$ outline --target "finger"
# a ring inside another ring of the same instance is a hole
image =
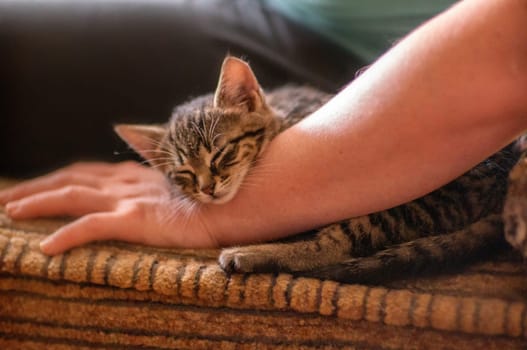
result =
[[[157,182],[160,180],[164,181],[164,176],[161,172],[133,161],[129,161],[116,164],[115,170],[111,179],[118,182],[130,184],[147,181]]]
[[[28,181],[23,182],[8,189],[0,191],[0,204],[5,204],[8,202],[17,200],[40,192],[49,191],[71,185],[78,185],[95,188],[98,188],[102,180],[90,174],[85,174],[64,170],[60,170]]]
[[[122,162],[116,163],[92,162],[80,162],[74,163],[64,168],[64,170],[68,171],[94,174],[100,176],[109,176],[116,177],[125,176],[131,173],[133,173],[139,170],[150,169],[147,167],[142,165],[135,161],[126,161]]]
[[[40,247],[43,253],[47,255],[56,255],[70,249],[93,241],[118,240],[138,243],[141,239],[133,232],[138,228],[120,212],[106,212],[104,213],[98,213],[87,215],[63,227],[41,242]]]
[[[121,173],[128,174],[132,169],[145,168],[132,161],[117,163],[91,162],[78,162],[52,172],[46,175],[24,182],[4,190],[0,190],[0,204],[4,204],[10,201],[16,200],[31,194],[54,189],[69,185],[81,185],[90,187],[99,188],[106,178]]]
[[[117,171],[115,170],[127,164],[136,163],[131,161],[127,161],[123,162],[117,163],[93,162],[77,162],[67,166],[61,170],[85,173],[89,173],[101,176],[107,176],[112,175]]]
[[[114,200],[109,196],[98,190],[92,188],[80,186],[68,186],[60,189],[38,193],[14,202],[9,202],[6,207],[6,211],[9,216],[15,219],[25,219],[39,217],[61,216],[65,215],[74,216],[79,216],[91,213],[111,210],[114,204]]]

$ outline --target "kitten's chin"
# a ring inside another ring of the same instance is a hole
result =
[[[210,204],[223,204],[229,201],[234,197],[235,193],[236,192],[230,192],[223,195],[219,195],[217,194],[213,196],[207,195],[202,195],[198,200],[203,203]]]
[[[211,195],[200,193],[196,196],[196,198],[199,202],[207,204],[217,204],[217,205],[226,203],[232,199],[235,195],[237,192],[237,188],[236,190],[232,190],[215,193],[215,194],[211,196]]]
[[[211,202],[213,204],[223,204],[231,200],[234,196],[228,196],[230,197],[225,196],[223,197],[221,197],[213,198]]]

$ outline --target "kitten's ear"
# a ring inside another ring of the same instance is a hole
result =
[[[155,165],[158,155],[158,148],[166,132],[165,128],[161,126],[151,125],[141,125],[119,124],[114,126],[114,130],[119,136],[122,139],[139,154],[152,165]]]
[[[263,94],[255,76],[248,64],[242,60],[229,56],[225,58],[222,66],[220,76],[214,99],[214,107],[226,108],[233,107],[241,107],[250,112],[255,111],[265,106]]]

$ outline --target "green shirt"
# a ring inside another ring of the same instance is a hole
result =
[[[286,17],[307,27],[347,50],[366,63],[370,63],[392,46],[396,42],[421,23],[448,8],[455,0],[265,0],[267,5]]]

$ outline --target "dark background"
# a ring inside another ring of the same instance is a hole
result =
[[[0,1],[0,176],[30,177],[77,160],[95,160],[120,161],[134,156],[113,133],[112,125],[119,122],[134,123],[163,122],[168,119],[174,105],[194,96],[214,90],[222,60],[227,53],[247,58],[264,88],[288,82],[308,83],[329,91],[335,91],[352,78],[356,67],[353,58],[311,33],[260,6],[257,1],[194,1],[173,3],[156,1],[84,1],[54,2]]]

